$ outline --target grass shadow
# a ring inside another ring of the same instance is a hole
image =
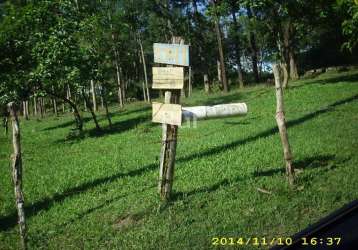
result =
[[[322,84],[334,84],[342,82],[354,82],[358,83],[358,73],[354,73],[356,74],[351,74],[343,76],[340,76],[323,79],[316,79],[317,83]]]
[[[118,116],[136,114],[134,113],[144,112],[149,110],[152,108],[149,106],[145,107],[126,111],[122,111],[110,113],[112,118]],[[71,126],[75,126],[76,122],[73,120],[67,122],[54,126],[43,129],[43,131],[49,131],[61,128],[65,128]],[[105,115],[101,114],[99,114],[97,115],[98,121],[106,120],[106,119]],[[84,117],[83,120],[84,123],[86,123],[92,120],[92,118],[90,117]]]
[[[85,139],[89,137],[92,138],[96,138],[106,136],[108,135],[121,133],[134,129],[139,125],[144,123],[148,123],[148,127],[153,127],[156,125],[151,123],[150,122],[150,117],[146,116],[140,116],[138,117],[114,123],[113,123],[111,127],[106,127],[99,130],[95,128],[90,129],[84,131],[77,136],[71,136],[64,139],[60,139],[55,141],[55,143],[60,143],[77,142],[83,139]]]
[[[73,120],[54,126],[45,128],[41,131],[50,131],[62,128],[70,127],[71,126],[75,126],[76,122]],[[84,123],[86,123],[90,121],[91,120],[93,120],[89,117],[85,117],[82,119]]]
[[[293,165],[295,169],[307,169],[324,168],[328,167],[329,169],[333,169],[337,167],[336,162],[337,164],[337,160],[335,155],[318,155],[316,156],[308,157],[304,159],[297,161],[293,161]],[[285,172],[284,166],[283,168],[271,169],[263,171],[255,171],[253,175],[254,178],[259,177],[263,177],[272,176],[276,174],[284,174]],[[347,160],[343,160],[339,163],[343,163]]]
[[[236,141],[220,146],[210,149],[206,151],[194,154],[185,158],[184,157],[185,161],[192,160],[192,159],[204,157],[218,154],[230,149],[234,148],[239,146],[253,141],[271,136],[278,133],[278,128],[275,126],[253,136],[248,137],[244,139]],[[332,111],[336,107],[340,105],[348,103],[353,101],[358,100],[358,95],[354,95],[354,96],[338,101],[325,107],[311,113],[309,113],[297,119],[288,121],[286,124],[288,128],[299,125],[320,115]]]
[[[110,199],[105,200],[105,201],[98,205],[94,207],[92,207],[80,213],[77,213],[75,217],[70,219],[69,220],[65,222],[60,224],[59,226],[64,226],[69,225],[75,222],[76,221],[80,220],[86,216],[92,213],[108,206],[114,202],[118,201],[123,198],[124,198],[129,195],[127,194],[123,195],[120,195]],[[132,192],[129,194],[138,194],[150,189],[157,187],[156,185],[154,185],[147,187],[143,188],[136,192]]]
[[[320,79],[318,78],[311,78],[304,83],[298,85],[288,86],[287,90],[291,90],[299,88],[317,84],[321,85],[330,84],[335,84],[343,82],[357,82],[358,84],[358,73],[353,73],[355,74],[349,74],[344,76],[330,77]]]
[[[223,187],[228,186],[234,183],[244,180],[244,178],[240,177],[235,178],[237,179],[231,180],[227,179],[223,179],[222,181],[216,183],[216,184],[206,187],[202,187],[198,189],[195,189],[191,191],[187,192],[177,192],[173,193],[170,201],[173,202],[184,199],[193,195],[199,194],[202,193],[209,193],[214,192],[218,190]]]
[[[158,165],[153,163],[142,168],[130,171],[126,173],[121,173],[115,174],[111,176],[105,177],[100,178],[92,181],[86,182],[78,186],[70,188],[61,193],[56,193],[51,197],[47,197],[42,200],[35,202],[30,205],[25,205],[25,213],[27,218],[34,216],[41,211],[45,211],[49,209],[54,205],[59,202],[61,202],[67,198],[83,193],[96,187],[108,183],[110,183],[122,178],[139,176],[149,171],[155,170]],[[9,215],[0,218],[0,230],[7,230],[13,227],[17,224],[17,212],[15,211]]]

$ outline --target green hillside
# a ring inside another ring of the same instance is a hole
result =
[[[93,121],[87,116],[83,135],[79,136],[70,132],[74,126],[73,117],[69,114],[59,117],[49,116],[44,119],[21,120],[25,199],[30,249],[203,249],[218,248],[212,245],[212,237],[268,237],[288,237],[347,203],[358,198],[358,71],[350,72],[323,74],[318,77],[290,83],[290,88],[285,91],[286,114],[289,137],[294,156],[294,166],[298,169],[296,186],[290,188],[285,178],[282,148],[275,119],[275,95],[273,86],[260,85],[239,90],[233,90],[227,94],[217,93],[209,96],[200,91],[195,91],[192,97],[182,100],[183,105],[193,105],[246,102],[249,109],[247,116],[199,121],[196,128],[185,126],[179,130],[173,200],[167,204],[161,204],[157,190],[157,185],[161,136],[161,125],[151,123],[151,107],[143,102],[132,103],[123,109],[111,107],[114,126],[99,133],[94,129]],[[16,213],[9,161],[11,147],[10,134],[6,139],[1,131],[0,144],[0,219],[0,249],[18,249],[19,239]],[[99,116],[101,127],[108,127],[103,113]],[[259,192],[258,188],[269,192]],[[258,249],[252,245],[248,248]]]

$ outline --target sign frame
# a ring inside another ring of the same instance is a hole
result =
[[[168,104],[153,102],[152,105],[152,122],[157,123],[167,124],[181,126],[182,122],[182,109],[181,105],[177,104]]]
[[[183,89],[184,85],[184,68],[182,67],[152,67],[152,77],[153,81],[152,88],[155,89]]]
[[[154,62],[157,63],[182,66],[190,66],[189,53],[189,45],[175,44],[155,43],[153,44],[154,58]]]

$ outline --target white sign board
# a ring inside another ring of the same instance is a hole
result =
[[[155,63],[159,63],[184,66],[189,66],[189,46],[187,45],[172,44],[154,43],[153,47],[154,51],[154,61]]]
[[[159,123],[167,124],[176,125],[180,126],[182,122],[182,112],[181,105],[175,104],[174,104],[153,103],[152,104],[152,108],[153,112],[152,117],[152,122]]]
[[[155,89],[182,89],[184,85],[184,72],[183,67],[154,67],[152,68],[153,80],[153,84],[152,88]]]

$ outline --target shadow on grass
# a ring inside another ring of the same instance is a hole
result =
[[[60,202],[67,198],[83,193],[96,187],[104,184],[113,182],[121,178],[139,176],[149,171],[151,171],[157,168],[157,164],[151,164],[142,168],[130,171],[126,173],[120,173],[110,176],[97,179],[96,180],[87,182],[75,187],[68,189],[61,193],[55,193],[52,197],[48,197],[42,200],[36,202],[30,205],[25,206],[25,212],[26,218],[32,217],[42,211],[50,209],[56,203]],[[7,230],[13,227],[17,224],[17,214],[15,211],[9,215],[4,217],[0,217],[0,230]]]
[[[244,139],[240,140],[210,149],[204,152],[196,153],[185,158],[179,159],[179,161],[184,161],[182,160],[189,161],[198,158],[214,155],[216,155],[228,150],[250,142],[268,137],[278,133],[278,127],[273,127],[253,136],[248,137]],[[286,124],[288,128],[299,125],[320,115],[331,111],[337,106],[357,100],[358,100],[358,95],[353,96],[336,102],[323,108],[311,113],[305,115],[297,119],[288,121]]]
[[[120,173],[107,177],[100,178],[69,189],[61,193],[57,193],[52,196],[36,202],[31,205],[25,206],[25,211],[27,218],[35,215],[43,210],[47,210],[52,207],[55,203],[63,201],[66,198],[83,193],[100,185],[113,182],[121,178],[139,176],[147,172],[157,169],[158,164],[150,164],[142,168],[127,172],[128,173]],[[178,159],[177,162],[186,162],[198,158],[219,154],[229,149],[234,148],[247,143],[276,134],[278,131],[277,127],[273,127],[253,136],[224,145],[199,153]],[[338,101],[326,107],[311,113],[307,114],[300,118],[287,122],[288,127],[292,127],[303,123],[320,115],[331,111],[337,106],[354,101],[358,99],[358,95]],[[8,230],[16,225],[17,215],[16,211],[8,215],[0,218],[0,230]],[[211,187],[189,192],[189,195],[195,193],[212,191],[217,190],[221,186],[229,184],[229,180],[224,180]],[[310,161],[306,161],[298,162],[297,167],[301,164],[306,164]],[[177,197],[188,195],[183,193],[177,193]],[[330,160],[328,155],[328,158],[323,160],[328,161]],[[282,170],[274,170],[278,172]]]
[[[234,94],[219,96],[213,97],[209,97],[205,102],[201,103],[197,103],[197,105],[214,105],[233,102],[240,102],[238,101],[242,100],[241,93],[232,93]]]
[[[323,168],[327,168],[330,170],[334,169],[334,168],[338,167],[337,163],[341,164],[347,161],[346,159],[340,160],[336,159],[335,155],[319,155],[311,157],[310,157],[297,161],[293,161],[293,165],[295,169],[308,169]],[[263,171],[256,171],[253,175],[253,177],[257,177],[272,176],[276,174],[284,174],[285,172],[284,166],[283,168],[272,169]]]
[[[308,82],[298,85],[293,86],[289,86],[288,89],[289,90],[295,89],[311,85],[318,84],[322,85],[329,84],[335,84],[345,82],[357,82],[358,84],[358,73],[353,73],[355,74],[344,75],[346,76],[328,77],[323,79],[315,78],[310,79]]]
[[[156,125],[152,123],[149,123],[150,119],[150,117],[146,116],[139,116],[139,117],[117,122],[112,124],[112,127],[109,127],[101,128],[101,130],[98,130],[95,128],[88,130],[84,131],[81,133],[75,136],[70,136],[64,139],[56,140],[55,143],[75,142],[89,137],[92,138],[102,137],[108,135],[121,133],[135,128],[139,125],[148,122],[148,128],[153,127]]]
[[[126,111],[117,113],[112,113],[115,115],[113,116],[120,115],[128,115],[136,113],[143,112],[151,110],[152,107],[148,105],[148,106],[143,107],[136,109]]]
[[[128,115],[140,112],[144,112],[150,110],[151,108],[149,105],[148,107],[144,107],[132,110],[131,110],[120,112],[111,113],[111,116],[112,118],[117,116]],[[73,120],[67,122],[54,126],[43,129],[43,131],[49,131],[61,128],[65,128],[71,126],[75,126],[75,121]],[[103,115],[98,114],[98,121],[106,120],[106,117]],[[84,117],[83,120],[84,123],[86,123],[92,120],[92,118],[90,117]]]
[[[76,122],[73,120],[71,120],[69,121],[55,126],[44,128],[43,131],[49,131],[58,129],[63,128],[69,127],[71,126],[75,126]],[[89,117],[85,117],[82,119],[84,123],[88,122],[92,119]]]
[[[64,226],[69,225],[73,223],[78,220],[80,220],[86,216],[96,211],[106,207],[113,203],[114,202],[118,201],[123,198],[124,198],[129,195],[127,194],[123,194],[110,199],[108,199],[101,203],[101,204],[94,207],[88,209],[80,213],[76,214],[76,216],[75,217],[70,219],[66,222],[60,224],[59,226]],[[153,186],[146,187],[139,190],[139,191],[129,193],[132,195],[135,194],[138,194],[153,188],[158,187],[155,185],[151,185]]]
[[[294,162],[293,164],[296,169],[322,169],[325,171],[330,171],[342,165],[351,158],[343,159],[338,159],[333,155],[319,155],[317,156],[309,157],[299,161]],[[174,193],[170,202],[170,203],[187,198],[187,197],[201,193],[209,193],[214,192],[225,186],[229,186],[238,182],[247,180],[247,178],[238,177],[232,180],[225,179],[211,186],[204,187],[187,192],[178,192]],[[277,169],[273,169],[265,171],[257,172],[253,174],[252,178],[267,176],[272,176],[279,173],[284,175],[285,171],[284,167]],[[305,179],[304,182],[309,182],[311,179]]]
[[[233,180],[225,179],[211,186],[207,187],[202,187],[198,189],[195,189],[191,191],[187,192],[176,192],[173,194],[171,199],[170,202],[175,202],[175,201],[184,199],[190,196],[195,195],[201,193],[209,193],[214,192],[218,190],[222,187],[228,186],[234,183],[236,183],[245,179],[241,177],[238,177]]]
[[[323,79],[319,79],[316,81],[320,84],[334,84],[342,82],[357,82],[358,84],[358,73],[354,73],[356,74],[351,74],[343,76],[339,76],[330,78]]]

